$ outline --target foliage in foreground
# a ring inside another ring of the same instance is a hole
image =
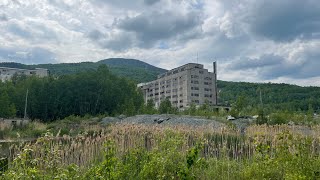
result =
[[[41,143],[42,147],[41,151],[46,155],[35,159],[32,152],[36,150],[32,145],[25,148],[9,166],[8,170],[5,171],[1,177],[3,179],[315,179],[320,178],[320,164],[317,140],[310,137],[306,137],[286,132],[278,134],[272,139],[265,138],[264,135],[252,137],[254,145],[254,155],[249,158],[240,154],[237,158],[232,158],[227,153],[223,156],[204,156],[206,147],[206,139],[198,139],[196,144],[189,146],[186,152],[182,147],[186,142],[183,134],[172,131],[166,131],[163,138],[159,145],[152,148],[142,147],[138,147],[125,152],[119,153],[120,146],[115,143],[113,138],[109,137],[105,142],[103,160],[94,164],[89,167],[79,167],[73,164],[67,165],[59,163],[61,158],[61,154],[58,148],[53,148],[49,145],[53,137],[52,134],[48,133],[36,142]],[[226,144],[222,144],[219,146],[226,146]]]

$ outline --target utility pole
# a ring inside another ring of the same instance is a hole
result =
[[[260,103],[263,107],[262,95],[261,88],[260,91]]]
[[[28,118],[27,117],[27,107],[28,93],[28,89],[27,89],[25,103],[24,115],[24,119]]]

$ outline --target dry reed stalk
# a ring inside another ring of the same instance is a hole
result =
[[[111,140],[115,143],[118,157],[137,148],[143,148],[150,151],[155,148],[159,148],[161,143],[164,143],[170,137],[179,138],[183,143],[177,148],[183,153],[199,142],[203,142],[204,146],[202,153],[203,157],[231,158],[240,161],[245,158],[250,160],[255,153],[256,142],[270,144],[270,155],[276,153],[276,148],[280,142],[277,138],[277,134],[287,131],[293,133],[294,136],[305,137],[308,135],[301,135],[305,127],[301,126],[275,125],[277,126],[256,125],[248,127],[245,136],[241,135],[240,131],[236,131],[226,128],[209,128],[205,126],[193,127],[181,125],[177,126],[147,125],[134,124],[116,124],[111,127],[102,129],[93,125],[90,130],[98,130],[90,135],[83,134],[75,137],[66,136],[60,137],[50,137],[48,145],[51,150],[58,152],[60,158],[59,161],[61,166],[68,165],[74,163],[82,167],[86,167],[96,160],[101,161],[102,157],[102,150],[107,139]],[[308,129],[311,132],[308,136],[313,139],[311,152],[316,155],[320,155],[320,146],[319,142],[320,126],[314,126]],[[36,158],[45,158],[45,153],[41,143],[29,143],[29,145],[35,149],[33,156]],[[11,161],[17,154],[23,150],[23,146],[15,146],[10,147]],[[292,147],[291,151],[294,152],[296,147]]]

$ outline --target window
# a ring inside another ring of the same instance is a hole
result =
[[[191,96],[199,97],[199,94],[195,93],[191,93]]]
[[[204,85],[211,85],[211,83],[209,82],[204,82]]]
[[[200,100],[192,100],[193,103],[197,103],[198,105],[199,101]]]
[[[195,84],[199,84],[199,81],[195,81],[191,80],[191,83]]]
[[[199,74],[203,74],[203,73],[202,69],[200,72],[199,70]]]
[[[181,100],[178,102],[183,103],[183,100]]]
[[[199,90],[199,87],[191,87],[191,90]]]
[[[200,77],[197,75],[191,75],[191,78],[198,79]]]
[[[204,88],[205,91],[210,91],[212,90],[208,88]]]
[[[212,78],[210,77],[205,77],[205,80],[212,80]]]

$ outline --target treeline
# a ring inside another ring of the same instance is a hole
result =
[[[270,111],[278,110],[285,111],[302,111],[306,112],[311,108],[318,112],[320,111],[320,87],[302,87],[294,85],[285,84],[263,83],[234,82],[218,81],[218,87],[219,91],[218,98],[220,104],[229,105],[234,105],[239,98],[242,98],[246,107],[256,107],[259,105],[263,104],[264,109],[268,109]]]
[[[0,62],[0,67],[8,67],[15,68],[28,69],[43,68],[48,69],[51,75],[57,77],[64,75],[73,74],[92,70],[96,70],[101,65],[106,65],[110,68],[109,70],[115,75],[122,77],[128,77],[132,80],[138,82],[146,82],[151,81],[157,78],[157,75],[166,72],[166,70],[159,68],[138,60],[132,59],[115,58],[111,58],[95,62],[89,62],[71,63],[49,64],[25,65],[25,64],[10,62]]]
[[[24,117],[25,99],[28,91],[27,116],[32,119],[39,119],[44,121],[48,121],[57,119],[61,119],[70,115],[77,115],[82,116],[88,114],[92,115],[103,114],[115,115],[123,113],[129,115],[139,112],[143,105],[143,97],[140,91],[136,89],[136,84],[124,78],[117,77],[110,72],[106,65],[102,65],[96,70],[61,76],[57,78],[50,76],[45,78],[31,77],[14,77],[11,82],[0,83],[0,117]]]

